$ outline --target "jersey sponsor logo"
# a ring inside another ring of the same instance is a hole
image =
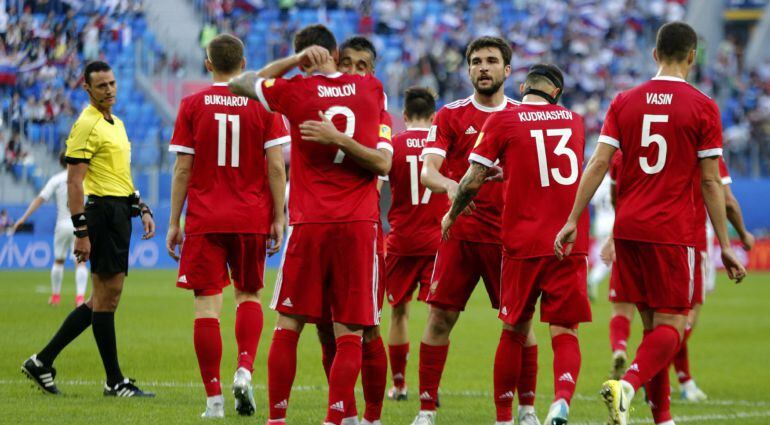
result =
[[[334,86],[317,86],[318,96],[322,98],[331,97],[345,97],[354,96],[356,93],[356,85],[351,83],[352,84],[346,84],[340,87]]]
[[[646,93],[646,103],[652,105],[671,105],[673,100],[673,93]]]
[[[391,140],[391,129],[389,126],[385,125],[380,125],[379,136],[380,138],[385,139],[389,141]]]
[[[468,135],[477,134],[478,132],[473,125],[471,125],[466,129],[465,134]]]
[[[179,277],[178,282],[181,283],[187,283],[187,280],[186,275],[183,275]]]
[[[427,139],[413,138],[407,138],[406,142],[406,146],[410,148],[422,148],[425,146],[426,140]]]
[[[229,107],[242,107],[246,106],[248,102],[248,98],[244,96],[211,95],[204,95],[204,105],[228,106]]]
[[[537,111],[519,112],[518,115],[521,122],[541,121],[554,120],[572,120],[573,116],[572,112],[567,110],[556,110],[554,111]]]
[[[291,300],[287,297],[282,303],[282,305],[289,308],[293,308],[293,304]]]

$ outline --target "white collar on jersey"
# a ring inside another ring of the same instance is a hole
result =
[[[524,105],[547,105],[550,103],[546,102],[536,102],[526,101],[522,101],[521,104]]]
[[[668,76],[657,76],[652,78],[652,80],[670,81],[687,83],[687,81],[683,79],[678,77]]]
[[[228,83],[226,82],[217,82],[213,83],[213,86],[221,87],[224,86],[228,86]]]
[[[430,131],[430,129],[429,128],[415,127],[413,128],[408,128],[405,130],[410,131]]]
[[[335,72],[330,74],[326,74],[319,72],[315,72],[311,75],[316,76],[324,76],[330,78],[337,78],[344,74],[339,72]]]
[[[506,107],[509,99],[505,96],[503,101],[500,105],[493,107],[489,107],[482,105],[476,101],[474,95],[471,95],[470,98],[473,105],[479,110],[483,112],[496,112],[504,110]]]

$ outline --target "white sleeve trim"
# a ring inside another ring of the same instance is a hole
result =
[[[194,148],[192,148],[180,145],[170,145],[169,148],[169,152],[173,152],[189,154],[195,154],[195,152]]]
[[[599,140],[598,138],[598,143],[603,143],[614,147],[618,149],[620,149],[620,142],[617,140],[609,136],[605,135],[600,135]]]
[[[722,185],[729,185],[733,183],[731,176],[725,176],[727,177],[723,177],[721,180]]]
[[[265,80],[264,78],[260,78],[256,81],[255,86],[255,91],[260,102],[265,108],[268,112],[273,112],[269,106],[264,96],[264,94],[262,88],[263,83]]]
[[[471,153],[469,157],[469,162],[475,162],[490,168],[494,166],[495,165],[495,161],[493,161],[487,158],[475,153]]]
[[[713,148],[715,149],[710,149],[698,151],[697,154],[698,158],[706,158],[718,156],[722,156],[722,152],[723,152],[722,148]]]
[[[376,149],[380,150],[380,149],[389,151],[392,155],[394,152],[394,150],[391,144],[390,143],[382,142],[378,142],[376,146]]]
[[[442,149],[438,148],[431,147],[427,148],[424,148],[420,154],[420,158],[421,160],[425,158],[427,154],[432,154],[437,155],[443,158],[446,158],[446,151]]]
[[[389,182],[389,176],[378,176],[378,179],[381,181],[385,182]]]
[[[267,141],[264,145],[264,149],[267,149],[276,146],[286,144],[291,142],[291,137],[288,135]]]

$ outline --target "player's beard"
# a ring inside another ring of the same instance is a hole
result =
[[[476,92],[482,95],[486,96],[490,96],[496,93],[504,83],[504,79],[496,80],[492,77],[492,85],[488,87],[480,87],[478,79],[472,83]]]

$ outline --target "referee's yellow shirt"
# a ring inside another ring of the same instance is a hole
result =
[[[134,191],[130,167],[131,157],[131,146],[123,122],[112,114],[112,123],[106,120],[101,112],[91,104],[82,111],[74,124],[66,144],[66,152],[67,162],[72,163],[85,162],[89,164],[84,183],[85,195],[108,196],[130,196]]]

